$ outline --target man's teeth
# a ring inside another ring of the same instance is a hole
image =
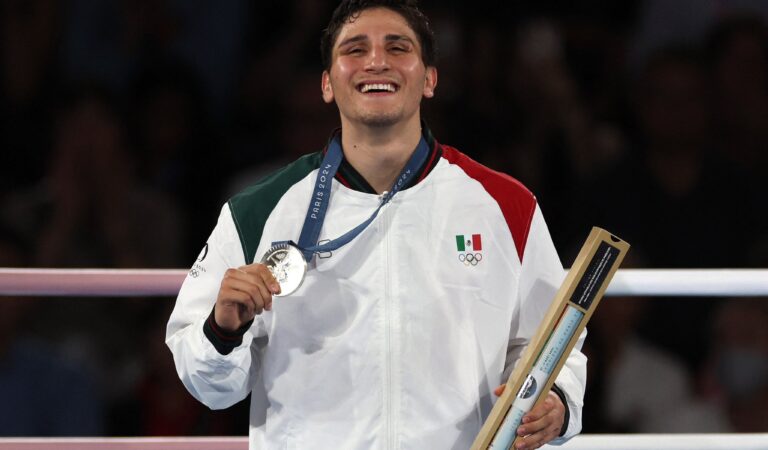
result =
[[[361,88],[361,92],[364,93],[374,90],[375,91],[382,91],[395,92],[395,86],[392,84],[364,84]]]

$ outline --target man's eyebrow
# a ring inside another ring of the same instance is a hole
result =
[[[409,36],[405,35],[393,34],[389,34],[385,36],[385,40],[388,42],[397,41],[406,41],[412,44],[414,43],[412,39]]]
[[[346,39],[339,43],[338,46],[339,47],[368,40],[368,36],[364,34],[359,34],[354,36],[353,36]]]
[[[345,39],[338,44],[338,47],[342,47],[348,45],[366,41],[369,39],[367,35],[363,34],[359,34]],[[414,44],[413,40],[409,36],[405,35],[397,34],[389,34],[385,36],[385,41],[389,42],[402,41],[406,41],[412,44]]]

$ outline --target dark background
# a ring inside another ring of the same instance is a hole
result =
[[[335,107],[321,102],[319,37],[336,3],[310,0],[253,2],[242,0],[1,0],[0,9],[0,267],[189,267],[202,247],[227,197],[302,153],[320,150],[339,119]],[[566,268],[593,224],[606,228],[633,244],[627,267],[672,268],[765,267],[768,260],[768,230],[765,203],[768,158],[768,3],[757,1],[494,2],[422,1],[437,34],[439,80],[436,97],[423,103],[423,116],[438,140],[522,181],[537,195]],[[210,412],[184,392],[163,341],[173,299],[1,299],[0,311],[0,435],[223,435],[247,433],[247,404],[219,412]],[[765,299],[606,299],[592,322],[585,350],[591,359],[584,432],[768,431],[768,316]]]

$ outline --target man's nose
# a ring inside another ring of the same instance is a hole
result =
[[[379,72],[389,69],[389,65],[388,56],[385,48],[381,47],[375,47],[371,49],[365,69],[368,71]]]

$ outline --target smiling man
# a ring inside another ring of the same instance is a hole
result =
[[[222,209],[219,221],[181,289],[166,335],[180,377],[191,394],[211,408],[225,408],[251,395],[250,448],[425,449],[469,448],[495,400],[494,391],[502,384],[538,326],[561,281],[563,270],[535,197],[516,180],[482,166],[455,149],[438,143],[421,120],[421,100],[434,96],[438,77],[434,62],[434,39],[427,20],[412,1],[352,1],[341,1],[320,43],[325,67],[321,81],[322,99],[337,105],[342,123],[322,151],[305,156],[232,198]],[[586,366],[585,356],[574,349],[544,404],[527,415],[517,433],[525,437],[518,448],[537,448],[547,442],[560,443],[579,432]]]
[[[335,19],[345,15],[343,22],[333,21],[323,41],[325,70],[322,76],[323,99],[329,103],[335,101],[340,113],[342,127],[341,140],[346,159],[371,185],[377,193],[388,189],[421,139],[420,106],[422,97],[432,97],[437,83],[437,68],[423,60],[420,40],[403,15],[389,8],[373,8],[352,12],[359,1],[340,6]],[[419,21],[418,13],[413,10],[411,21]],[[426,22],[422,26],[422,33],[428,33]]]

